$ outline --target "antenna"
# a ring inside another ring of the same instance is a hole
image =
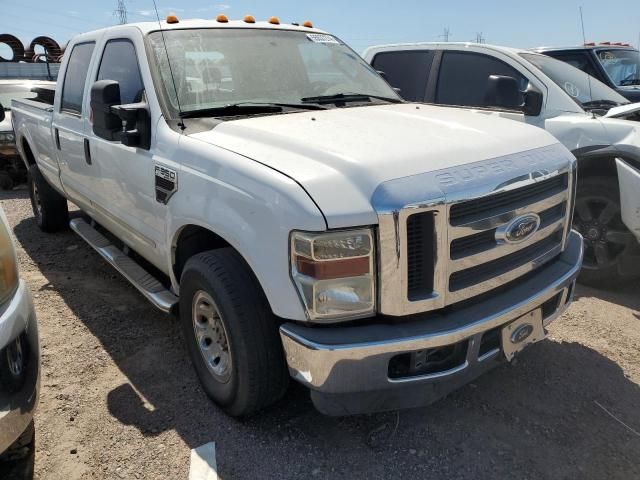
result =
[[[583,7],[581,6],[579,7],[581,24],[582,30],[583,44],[584,46],[587,42],[586,41],[586,37],[584,24],[583,13]],[[591,79],[591,75],[585,72],[587,76],[588,84],[589,86],[590,100],[593,100],[592,90]]]
[[[118,17],[120,24],[124,24],[128,23],[127,18],[127,8],[125,2],[125,0],[118,0],[117,4],[117,8],[114,11],[114,16]]]
[[[178,93],[174,76],[172,70],[170,59],[163,30],[156,3],[156,0],[153,0],[154,7],[164,47],[168,65],[173,87],[176,95],[176,100],[179,114],[180,118],[178,125],[181,129],[185,131],[186,127],[182,119],[182,112]]]

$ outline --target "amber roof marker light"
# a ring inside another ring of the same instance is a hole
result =
[[[271,24],[275,25],[279,25],[280,23],[280,21],[278,17],[273,16],[269,18],[268,22]]]
[[[179,23],[179,20],[175,14],[168,14],[166,18],[166,23],[170,24],[174,24]]]
[[[256,22],[254,17],[251,15],[246,15],[244,18],[244,22],[246,23],[250,23],[252,24]]]
[[[220,23],[228,23],[228,21],[229,21],[227,16],[223,14],[219,14],[216,18],[216,21]]]
[[[313,28],[313,23],[310,21],[308,20],[303,23],[303,26],[309,28]]]

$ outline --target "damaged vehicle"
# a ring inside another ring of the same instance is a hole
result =
[[[582,261],[582,236],[570,228],[576,176],[576,158],[549,133],[527,125],[455,109],[405,102],[365,61],[338,38],[307,23],[282,25],[276,16],[262,22],[248,16],[243,20],[182,20],[170,15],[166,21],[121,25],[83,34],[68,43],[52,105],[26,100],[12,102],[19,151],[29,170],[29,185],[35,219],[44,232],[71,228],[124,276],[158,309],[178,315],[187,350],[205,392],[230,415],[244,417],[280,399],[291,377],[309,388],[314,405],[324,414],[339,415],[421,406],[436,400],[545,338],[545,327],[569,307]],[[86,216],[68,219],[67,199],[79,206]]]
[[[542,128],[552,134],[577,157],[579,171],[573,227],[583,235],[585,242],[585,256],[580,281],[591,286],[606,287],[613,282],[640,276],[640,244],[637,240],[639,198],[640,184],[640,103],[632,104],[611,88],[580,70],[548,56],[529,51],[483,44],[461,43],[418,43],[370,47],[363,55],[407,100],[465,108],[484,115],[502,117]]]

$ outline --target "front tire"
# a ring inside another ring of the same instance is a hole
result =
[[[188,260],[181,277],[180,290],[180,320],[188,352],[203,387],[208,396],[232,416],[247,416],[277,401],[285,392],[289,379],[276,320],[257,281],[240,255],[230,247],[197,254]]]
[[[28,180],[28,184],[33,212],[37,223],[41,230],[47,232],[55,232],[68,228],[69,218],[67,200],[48,184],[36,164],[29,166]]]
[[[620,268],[631,253],[636,241],[634,236],[622,222],[621,213],[619,186],[616,178],[610,177],[587,177],[578,183],[573,225],[584,237],[584,258],[583,265],[579,278],[579,283],[598,288],[605,288],[621,281]]]

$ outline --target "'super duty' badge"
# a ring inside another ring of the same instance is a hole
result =
[[[496,232],[495,237],[497,241],[506,243],[515,244],[523,242],[532,237],[538,230],[540,226],[540,218],[537,214],[529,213],[517,217],[507,224],[497,229]]]

